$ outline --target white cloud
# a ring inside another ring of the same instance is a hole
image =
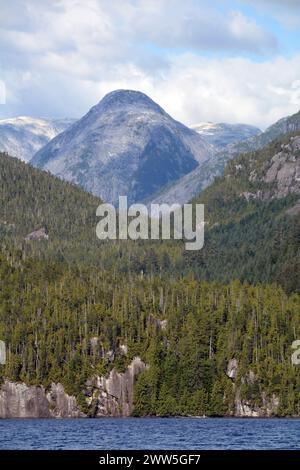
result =
[[[203,120],[238,122],[247,122],[264,126],[285,115],[294,112],[299,106],[299,88],[295,87],[295,81],[300,75],[299,57],[265,59],[267,51],[275,52],[277,45],[275,37],[241,12],[228,10],[224,12],[212,8],[210,1],[180,0],[65,0],[42,1],[34,0],[5,2],[1,1],[0,47],[1,79],[5,82],[7,91],[7,105],[0,108],[2,115],[30,114],[37,116],[81,116],[107,92],[117,88],[138,89],[147,93],[176,118],[186,123],[192,123]],[[244,51],[261,56],[259,62],[239,57]],[[222,51],[223,59],[203,55],[203,51]],[[227,57],[230,50],[234,58]]]
[[[129,22],[135,30],[136,35],[166,48],[192,48],[196,50],[218,50],[245,51],[259,53],[276,49],[277,45],[276,38],[270,33],[259,26],[251,19],[236,11],[225,12],[211,7],[211,2],[202,2],[175,0],[144,0],[136,3],[135,9],[131,9],[131,13],[129,17]]]
[[[175,58],[171,63],[167,79],[157,95],[161,103],[168,106],[169,111],[187,123],[191,124],[203,120],[253,123],[263,128],[284,116],[296,112],[300,107],[300,87],[298,79],[300,75],[300,54],[291,59],[277,58],[273,60],[262,62],[254,62],[249,59],[236,58],[220,60],[196,57],[190,54]],[[179,99],[174,98],[179,94]]]
[[[115,73],[110,76],[107,80],[103,79],[92,88],[91,93],[100,97],[115,89],[122,88],[138,89],[148,94],[171,114],[175,118],[187,124],[191,124],[208,120],[216,122],[242,122],[255,124],[264,128],[284,116],[294,113],[300,109],[300,84],[298,78],[300,74],[300,54],[291,59],[277,58],[273,60],[257,63],[247,59],[238,58],[221,60],[206,58],[200,58],[192,54],[184,54],[180,56],[170,56],[169,65],[165,71],[155,78],[132,64],[127,64],[115,69]]]

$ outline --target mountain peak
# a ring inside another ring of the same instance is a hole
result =
[[[108,202],[118,203],[118,195],[128,195],[130,202],[139,202],[147,199],[166,185],[195,169],[201,161],[207,160],[213,149],[198,134],[172,118],[157,104],[144,93],[131,90],[117,90],[108,94],[72,127],[54,139],[33,157],[31,163],[83,187]]]
[[[111,92],[105,95],[97,105],[92,108],[101,111],[105,111],[110,109],[121,108],[133,106],[134,107],[150,109],[165,115],[165,111],[156,103],[149,97],[145,94],[139,91],[122,89],[118,89]]]

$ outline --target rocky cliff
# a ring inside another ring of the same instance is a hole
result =
[[[77,406],[75,398],[66,394],[63,387],[60,383],[56,384],[52,383],[48,391],[42,386],[28,386],[23,383],[15,383],[6,380],[2,385],[0,392],[0,418],[46,418],[57,417],[66,418],[83,417],[84,415]]]
[[[241,392],[241,384],[247,383],[253,385],[257,382],[255,375],[251,370],[244,376],[238,380],[238,376],[239,368],[237,359],[234,358],[229,361],[226,374],[232,381],[232,385],[234,394],[234,409],[230,414],[236,417],[269,417],[277,414],[279,406],[279,398],[274,393],[270,398],[266,397],[265,393],[261,393],[258,403],[254,403],[244,398]]]
[[[0,418],[73,418],[86,417],[87,414],[83,413],[78,405],[75,397],[71,396],[66,393],[62,384],[53,382],[47,391],[43,386],[29,386],[24,383],[16,383],[5,380],[0,389]],[[83,392],[86,398],[86,402],[89,410],[88,415],[94,417],[113,416],[128,416],[132,413],[133,407],[133,389],[135,378],[140,372],[146,368],[145,364],[139,357],[135,357],[123,373],[117,372],[114,368],[107,377],[100,376],[96,376],[87,381],[85,390]]]
[[[273,141],[288,133],[295,132],[300,129],[300,111],[298,113],[280,120],[268,128],[263,132],[246,139],[241,139],[236,142],[230,143],[223,148],[214,142],[214,147],[219,149],[212,154],[208,161],[200,161],[198,166],[194,170],[180,178],[171,185],[166,187],[159,193],[153,197],[153,202],[158,203],[166,202],[170,204],[176,202],[183,204],[198,195],[213,182],[216,177],[222,175],[228,162],[239,155],[249,152],[262,149]],[[201,130],[198,126],[194,126],[194,129]],[[201,135],[205,140],[205,135],[201,131]],[[292,149],[285,149],[290,153]],[[209,133],[209,128],[204,131]],[[221,131],[219,129],[216,135]],[[216,129],[213,130],[215,135]]]
[[[95,417],[110,416],[130,416],[133,410],[133,389],[136,376],[146,368],[145,363],[138,357],[136,357],[122,374],[113,369],[110,373],[108,377],[97,376],[88,381],[85,393],[89,407],[91,411],[91,415]]]

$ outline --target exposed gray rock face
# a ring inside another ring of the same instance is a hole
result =
[[[235,359],[231,359],[228,364],[227,371],[227,376],[232,379],[236,379],[238,368],[238,361]]]
[[[207,161],[214,152],[213,147],[203,140],[199,134],[171,118],[162,108],[143,93],[127,90],[117,90],[107,95],[82,118],[71,127],[51,141],[34,156],[31,163],[60,177],[79,185],[108,202],[117,203],[119,195],[127,195],[130,202],[142,201],[147,199],[166,185],[171,183],[195,169],[200,162]]]
[[[240,396],[240,391],[238,388],[236,392],[235,403],[235,411],[234,415],[237,417],[266,417],[275,416],[277,413],[279,405],[279,400],[274,393],[271,398],[268,401],[264,395],[262,395],[261,400],[261,404],[260,406],[252,404],[246,400],[242,400]]]
[[[264,162],[259,167],[255,158],[249,159],[250,167],[248,179],[252,183],[257,183],[261,188],[254,192],[245,191],[239,195],[248,201],[251,199],[260,199],[264,200],[273,199],[279,199],[294,194],[300,194],[300,136],[290,138],[288,144],[282,144],[280,151]],[[291,215],[296,215],[298,212],[298,203],[286,212]]]
[[[66,394],[62,385],[52,383],[48,394],[42,386],[28,386],[23,383],[17,383],[5,381],[0,390],[0,418],[41,418],[60,417],[71,418],[84,416],[77,406],[75,398]]]
[[[169,204],[177,203],[181,205],[191,200],[200,193],[213,182],[216,177],[222,174],[226,163],[220,157],[219,153],[217,151],[208,161],[200,162],[196,169],[181,178],[181,179],[154,195],[150,202],[156,204],[160,204],[164,203]]]
[[[48,239],[49,237],[47,233],[45,228],[41,228],[28,234],[25,238],[26,241],[33,240],[35,240]]]
[[[123,417],[130,416],[133,410],[133,392],[135,379],[139,373],[146,369],[146,365],[139,357],[135,357],[124,373],[120,373],[113,369],[110,373],[108,377],[97,376],[88,381],[86,390],[87,402],[92,410],[92,415],[95,417],[112,416],[121,416]]]
[[[52,383],[50,390],[46,395],[47,400],[49,404],[49,408],[51,417],[60,418],[75,418],[84,417],[86,414],[82,413],[77,404],[75,397],[67,395],[62,384],[58,383]]]
[[[0,395],[0,418],[34,418],[41,417],[48,418],[51,416],[49,408],[49,404],[46,397],[45,391],[43,387],[34,387],[36,386],[29,387],[23,383],[16,383],[5,381],[1,388]]]
[[[237,417],[269,417],[277,414],[279,406],[279,399],[274,393],[268,400],[263,392],[261,395],[259,406],[258,404],[254,404],[242,398],[241,397],[241,391],[240,387],[236,382],[238,371],[238,361],[234,358],[228,362],[226,374],[233,382],[232,384],[235,395],[234,406],[234,410],[231,414]],[[245,376],[241,378],[241,383],[254,384],[256,380],[254,372],[251,369]]]
[[[24,161],[28,162],[39,149],[45,145],[58,134],[68,128],[76,120],[72,119],[42,119],[23,116],[14,118],[0,120],[0,151],[5,151],[10,155],[18,158]]]
[[[0,389],[0,418],[78,418],[87,416],[80,409],[74,396],[71,396],[66,393],[62,384],[58,383],[52,383],[48,391],[42,386],[28,386],[23,383],[16,383],[5,380]],[[90,409],[89,415],[94,417],[113,416],[130,416],[133,409],[133,389],[135,380],[138,374],[144,370],[147,366],[139,357],[135,357],[124,372],[120,373],[113,369],[110,373],[108,377],[96,376],[89,380],[86,385],[85,393],[87,404]]]
[[[247,139],[229,144],[222,149],[218,149],[207,162],[200,162],[197,168],[177,181],[173,184],[163,189],[151,199],[156,203],[161,203],[163,202],[171,204],[177,202],[182,204],[189,201],[200,194],[205,188],[211,184],[216,177],[222,175],[227,162],[239,154],[261,149],[275,139],[284,134],[300,129],[300,111],[298,113],[280,120],[268,128],[263,132]]]
[[[273,190],[273,197],[281,198],[293,193],[300,194],[300,136],[290,138],[289,144],[282,146],[282,151],[273,156],[271,161],[271,165],[268,169],[263,180],[267,183],[273,183],[275,186],[275,190]]]

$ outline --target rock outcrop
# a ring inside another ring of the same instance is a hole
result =
[[[270,399],[267,399],[263,393],[261,399],[261,405],[254,405],[246,400],[241,399],[240,394],[240,390],[241,389],[237,388],[235,398],[235,409],[234,416],[239,417],[267,417],[276,416],[279,405],[279,400],[277,396],[273,394]]]
[[[235,359],[231,359],[228,364],[227,368],[227,372],[226,373],[228,377],[234,380],[235,379],[236,379],[238,367],[238,361]]]
[[[0,418],[32,418],[41,417],[46,418],[50,417],[49,404],[46,397],[45,391],[43,387],[36,387],[34,386],[30,387],[23,383],[16,383],[8,381],[5,381],[1,387],[0,396]]]
[[[77,404],[75,396],[67,395],[62,384],[58,383],[52,383],[50,390],[46,395],[47,400],[49,404],[49,409],[51,417],[60,418],[75,418],[84,417],[85,415],[80,409]]]
[[[274,156],[271,161],[271,165],[268,169],[264,178],[265,183],[273,183],[275,186],[273,197],[279,198],[286,197],[288,194],[293,193],[300,194],[300,136],[291,138],[288,144],[282,146],[282,150]]]
[[[52,383],[48,392],[41,386],[28,386],[23,383],[16,383],[6,380],[2,385],[0,392],[0,418],[49,418],[54,417],[69,418],[82,417],[84,415],[77,406],[75,397],[70,396],[65,392],[63,387],[60,383],[56,384]]]
[[[134,383],[136,378],[139,373],[146,369],[146,365],[139,357],[135,357],[124,373],[118,372],[114,369],[111,371],[108,377],[97,376],[88,381],[86,391],[87,401],[92,413],[92,416],[96,417],[111,416],[130,416],[133,410],[133,397]]]
[[[39,240],[44,239],[48,240],[49,237],[47,233],[45,228],[43,227],[28,234],[25,238],[26,241],[35,240]]]
[[[239,383],[237,383],[238,371],[238,363],[237,359],[233,358],[228,363],[226,375],[231,379],[235,397],[234,402],[234,409],[231,414],[236,417],[268,417],[276,415],[279,407],[279,398],[274,394],[268,399],[264,393],[261,394],[259,405],[252,402],[241,397],[241,388]],[[254,372],[251,369],[245,376],[241,377],[241,383],[255,384],[256,378]]]
[[[17,383],[5,380],[0,389],[0,418],[75,418],[86,417],[87,415],[83,413],[78,405],[75,397],[67,394],[64,389],[62,383],[52,383],[48,391],[42,386],[29,386],[24,383]],[[96,376],[91,379],[87,382],[85,390],[83,390],[89,410],[89,416],[97,417],[110,416],[130,416],[133,409],[133,389],[135,380],[138,374],[148,366],[138,357],[135,357],[123,373],[118,372],[114,369],[109,373],[108,377]]]

